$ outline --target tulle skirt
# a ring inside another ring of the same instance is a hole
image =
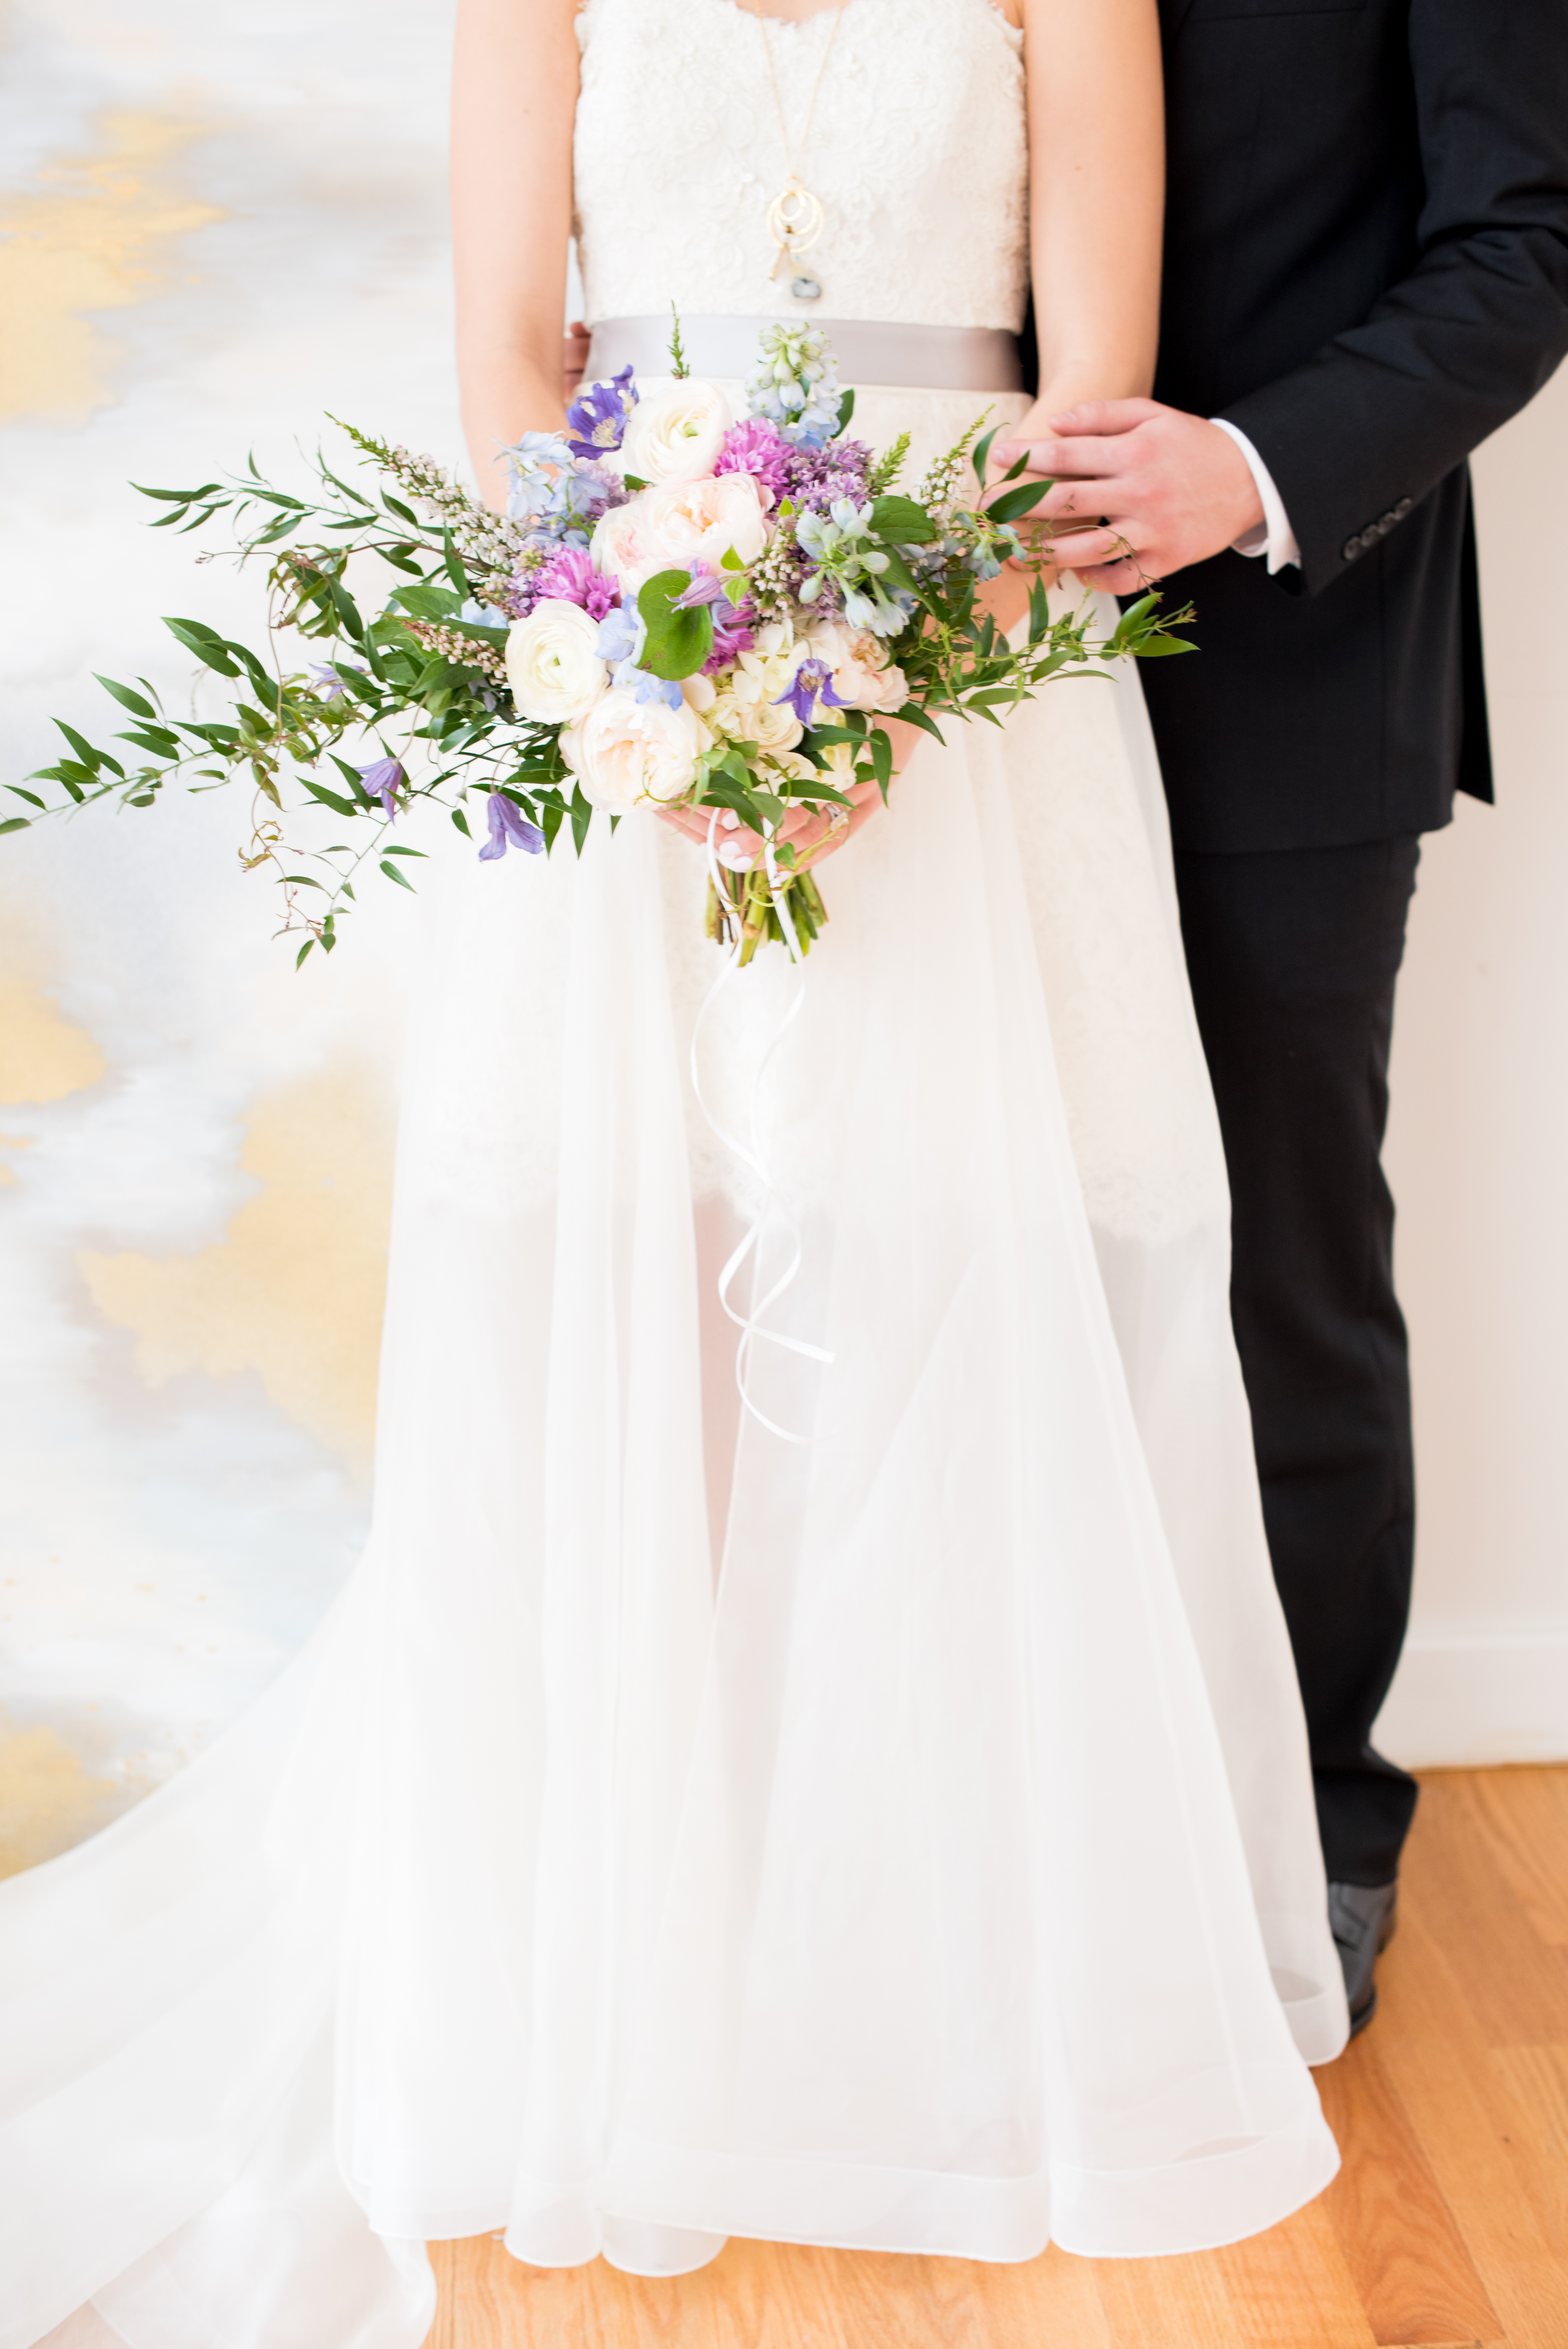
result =
[[[274,1691],[201,1762],[90,1843],[0,1889],[0,2349],[58,2331],[59,2349],[418,2349],[433,2313],[424,2240],[500,2229],[521,2259],[671,2273],[703,2264],[730,2234],[997,2260],[1188,2252],[1265,2229],[1321,2189],[1337,2163],[1308,2072],[1346,2037],[1292,1659],[1270,1578],[1229,1310],[1224,1166],[1185,984],[1158,777],[1135,678],[1058,684],[1000,730],[974,725],[922,746],[882,814],[820,872],[831,919],[801,978],[777,947],[729,980],[702,933],[703,858],[645,812],[592,832],[583,857],[451,865],[407,1079],[371,1545],[343,1600]],[[739,1309],[799,1268],[762,1316],[742,1410],[714,1275],[759,1214]],[[757,1143],[772,1191],[716,1135],[693,1090],[696,1067],[717,1124]]]

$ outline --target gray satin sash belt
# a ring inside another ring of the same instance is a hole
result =
[[[800,324],[820,325],[830,340],[842,383],[976,393],[1016,392],[1024,388],[1017,337],[1007,330],[804,317]],[[716,316],[681,318],[681,336],[688,365],[697,377],[745,379],[758,366],[759,334],[769,319]],[[603,380],[631,361],[639,376],[668,375],[671,322],[667,316],[611,318],[593,324],[586,380]]]

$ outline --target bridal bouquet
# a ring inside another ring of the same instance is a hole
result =
[[[167,508],[159,524],[195,530],[229,512],[242,559],[265,551],[271,595],[265,657],[194,618],[165,622],[197,660],[238,688],[222,719],[173,717],[149,685],[98,680],[136,722],[115,738],[143,755],[134,767],[57,719],[72,754],[27,779],[57,787],[57,799],[7,786],[38,812],[0,823],[5,832],[104,799],[145,809],[176,776],[196,790],[240,782],[254,792],[246,867],[271,869],[284,893],[283,929],[330,952],[366,859],[408,887],[405,861],[425,853],[390,836],[411,801],[439,799],[464,836],[482,803],[482,860],[549,850],[567,829],[579,851],[596,811],[614,822],[641,803],[703,810],[709,827],[708,929],[745,959],[769,936],[805,953],[827,916],[810,865],[848,823],[851,786],[890,788],[893,750],[880,719],[892,714],[939,739],[938,714],[990,719],[1060,674],[1120,657],[1183,651],[1146,596],[1095,641],[1088,608],[1053,621],[1037,574],[1024,645],[1014,649],[976,601],[976,588],[1022,551],[1016,527],[1048,485],[1017,482],[981,506],[959,495],[966,457],[982,489],[992,431],[974,443],[985,418],[909,492],[897,488],[909,435],[880,455],[847,435],[853,410],[820,329],[785,322],[768,327],[741,416],[717,385],[690,378],[675,331],[671,383],[642,398],[630,367],[582,391],[561,435],[529,433],[508,453],[512,486],[504,516],[480,506],[431,461],[343,428],[383,481],[373,497],[316,461],[320,493],[305,499],[249,474],[188,491],[143,490]],[[319,849],[289,844],[290,812],[310,802],[331,811],[354,837]],[[369,617],[349,585],[350,564],[371,554],[391,568],[397,585]],[[305,672],[284,658],[290,635],[332,651]]]

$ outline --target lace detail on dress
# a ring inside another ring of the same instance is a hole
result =
[[[795,159],[801,176],[827,206],[827,225],[809,264],[824,288],[820,302],[800,305],[769,274],[774,256],[766,214],[787,168],[759,24],[734,0],[681,0],[678,6],[650,6],[647,0],[588,0],[577,21],[583,64],[575,133],[575,222],[588,319],[663,313],[671,302],[693,315],[805,315],[1017,330],[1026,301],[1027,155],[1022,36],[988,0],[848,0],[817,102],[809,146]],[[773,18],[767,27],[786,119],[795,138],[804,124],[833,16],[830,9],[798,24]]]

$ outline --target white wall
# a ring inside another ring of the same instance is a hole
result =
[[[1379,1727],[1380,1739],[1405,1762],[1452,1764],[1568,1757],[1568,595],[1562,553],[1568,541],[1568,369],[1477,459],[1484,617],[1498,788],[1495,810],[1461,801],[1454,826],[1427,842],[1397,1015],[1388,1170],[1398,1204],[1398,1274],[1412,1334],[1419,1510],[1417,1596],[1411,1640]]]

